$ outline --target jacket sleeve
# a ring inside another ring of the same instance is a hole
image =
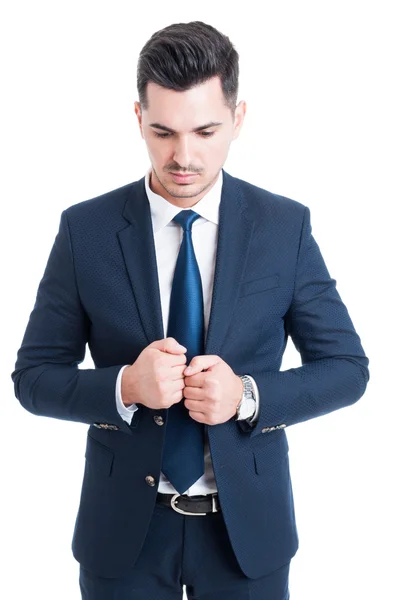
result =
[[[83,361],[89,334],[90,322],[80,300],[75,278],[73,257],[68,223],[67,212],[63,211],[61,215],[59,230],[54,242],[44,273],[38,288],[35,304],[31,313],[11,378],[14,382],[15,394],[23,407],[30,412],[37,415],[91,424],[101,422],[116,425],[125,432],[131,434],[131,429],[118,413],[115,402],[115,386],[118,373],[123,365],[110,366],[105,368],[79,369],[78,365]]]
[[[309,208],[305,207],[296,267],[294,293],[290,307],[285,316],[285,332],[290,336],[301,357],[302,366],[282,371],[273,372],[260,370],[250,373],[255,379],[260,392],[261,401],[257,425],[252,428],[240,421],[240,429],[252,436],[282,428],[320,416],[354,403],[364,394],[369,378],[368,361],[347,310],[336,288],[336,281],[331,278],[318,246],[312,234]]]

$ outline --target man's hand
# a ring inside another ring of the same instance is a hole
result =
[[[185,388],[183,389],[184,403],[189,411],[189,415],[196,421],[209,425],[214,425],[224,423],[236,415],[236,408],[243,394],[243,383],[239,376],[235,374],[228,364],[216,355],[201,355],[193,358],[183,372],[185,379]]]
[[[152,409],[166,409],[182,400],[183,396],[184,381],[183,372],[187,361],[185,348],[177,343],[173,337],[154,341],[144,349],[133,364],[125,368],[122,375],[121,388],[122,401],[127,406],[133,403],[142,404]]]

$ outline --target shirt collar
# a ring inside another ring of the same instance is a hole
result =
[[[149,185],[149,180],[151,169],[150,167],[145,176],[145,186],[150,208],[154,234],[155,233],[170,223],[172,220],[182,209],[170,203],[166,199],[152,191]],[[218,225],[219,221],[219,207],[221,199],[221,193],[223,181],[223,176],[222,169],[221,169],[217,180],[213,187],[207,192],[204,197],[191,208],[202,217]]]

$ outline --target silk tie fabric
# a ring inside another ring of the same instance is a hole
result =
[[[192,226],[194,222],[200,215],[191,210],[183,210],[174,217],[173,221],[179,223],[183,229],[183,238],[176,263],[170,299],[170,305],[167,337],[174,337],[179,343],[187,348],[186,356],[188,365],[194,356],[204,354],[204,315],[202,282],[192,243]],[[169,408],[162,461],[162,472],[181,495],[204,474],[204,424],[197,422],[190,416],[183,399]]]

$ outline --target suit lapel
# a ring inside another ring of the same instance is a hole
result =
[[[223,171],[223,183],[219,214],[219,224],[215,271],[210,318],[205,346],[205,354],[220,354],[223,341],[226,335],[238,295],[239,287],[243,277],[254,224],[246,201],[240,188],[239,181]],[[145,177],[133,184],[130,198],[125,205],[123,215],[130,224],[118,233],[120,244],[136,303],[148,344],[164,337],[155,247],[149,203],[145,189]]]
[[[223,342],[227,332],[238,296],[239,288],[244,272],[252,235],[254,221],[249,212],[249,208],[241,190],[238,180],[229,175],[223,169],[223,183],[219,214],[219,226],[211,310],[205,348],[205,354],[213,354],[220,355]]]
[[[123,215],[129,222],[129,226],[118,232],[120,244],[136,303],[148,344],[163,338],[163,327],[155,248],[149,202],[145,190],[145,176],[132,186],[131,195],[124,208]]]

